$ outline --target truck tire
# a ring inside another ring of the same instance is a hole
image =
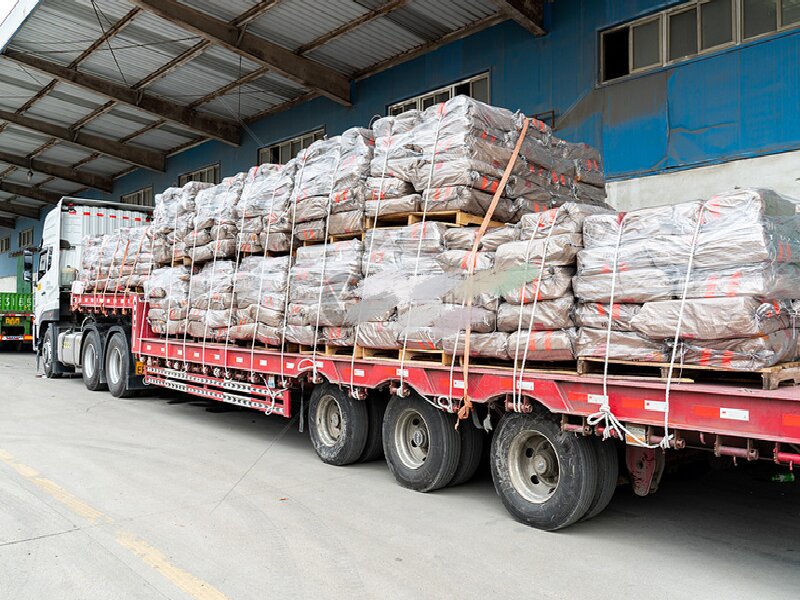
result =
[[[109,391],[113,397],[123,398],[132,396],[134,392],[129,389],[130,364],[128,343],[124,336],[120,333],[116,333],[111,336],[106,349],[105,362],[105,372]]]
[[[330,384],[320,384],[315,387],[310,397],[308,419],[311,440],[320,459],[325,463],[340,466],[351,464],[357,461],[364,450],[367,440],[369,420],[366,402],[351,397],[337,386]]]
[[[586,514],[581,520],[588,520],[600,514],[609,504],[616,490],[619,473],[619,460],[615,443],[612,439],[603,440],[598,437],[591,437],[596,454],[598,480],[595,495]]]
[[[389,401],[383,421],[383,441],[385,457],[390,470],[400,485],[421,492],[429,492],[446,486],[453,478],[458,466],[461,452],[460,434],[455,428],[455,416],[444,412],[417,395],[406,398],[395,396]]]
[[[587,513],[597,488],[596,452],[592,439],[562,431],[560,425],[547,415],[508,413],[501,419],[494,436],[491,452],[491,469],[496,490],[508,511],[520,522],[547,531],[560,529],[575,522]]]
[[[42,348],[41,352],[43,369],[44,374],[48,378],[58,378],[62,376],[56,369],[57,352],[56,350],[57,346],[56,335],[57,331],[54,326],[49,326],[46,330],[42,343]]]
[[[102,345],[100,337],[97,331],[92,329],[86,333],[83,345],[81,362],[82,366],[82,377],[86,388],[91,391],[100,391],[108,389],[108,385],[101,379],[103,360]]]
[[[383,446],[382,431],[383,420],[388,401],[383,395],[376,394],[368,398],[366,402],[369,422],[366,445],[357,462],[369,462],[377,460],[384,456]]]
[[[456,471],[448,486],[456,486],[468,482],[475,474],[481,462],[484,445],[484,439],[485,435],[483,431],[478,429],[470,420],[462,420],[458,428],[460,436],[461,453]]]

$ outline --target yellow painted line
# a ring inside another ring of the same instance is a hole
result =
[[[197,600],[227,600],[226,596],[219,590],[210,584],[186,571],[170,563],[164,553],[127,530],[117,530],[116,541],[179,588]],[[41,476],[36,470],[19,462],[9,453],[0,448],[0,460],[79,516],[94,524],[101,520],[110,524],[114,523],[113,519],[83,501],[54,482]]]

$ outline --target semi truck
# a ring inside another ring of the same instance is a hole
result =
[[[608,505],[623,474],[638,496],[657,490],[667,454],[701,450],[743,461],[765,460],[791,467],[800,461],[800,369],[796,364],[755,373],[750,383],[720,380],[702,383],[682,378],[612,376],[573,369],[518,369],[489,365],[452,365],[299,351],[288,347],[241,346],[154,335],[147,321],[147,300],[134,290],[112,293],[73,293],[71,288],[79,263],[82,241],[85,235],[113,231],[116,227],[146,225],[148,208],[65,197],[46,218],[35,288],[35,344],[47,378],[80,372],[87,389],[125,398],[158,388],[306,422],[312,444],[321,460],[336,467],[383,457],[399,485],[424,493],[466,482],[476,470],[487,445],[495,489],[509,512],[519,521],[540,529],[555,530],[598,515]]]
[[[17,272],[15,276],[7,278],[10,286],[4,288],[0,293],[0,347],[13,345],[20,350],[26,346],[30,349],[33,339],[32,331],[33,315],[33,297],[31,289],[32,278],[33,250],[25,249],[11,255],[17,257]]]

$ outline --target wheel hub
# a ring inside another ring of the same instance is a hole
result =
[[[427,424],[421,414],[408,407],[399,417],[396,424],[394,439],[400,459],[407,468],[417,469],[423,466],[429,453],[430,435]]]
[[[334,446],[342,435],[343,425],[343,420],[340,407],[335,398],[331,394],[321,397],[317,411],[317,428],[320,439],[326,446]]]
[[[509,448],[508,462],[510,470],[511,480],[517,492],[529,501],[535,503],[542,503],[547,501],[557,489],[559,480],[559,464],[557,455],[554,447],[547,437],[535,430],[521,431],[514,439]]]

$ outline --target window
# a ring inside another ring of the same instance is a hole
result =
[[[218,184],[220,181],[220,167],[218,163],[179,175],[178,186],[181,187],[192,181],[207,183]]]
[[[489,103],[489,76],[487,72],[479,75],[436,90],[393,104],[388,107],[388,115],[395,116],[410,110],[423,110],[438,103],[445,102],[456,95],[466,95],[483,102]]]
[[[9,251],[10,249],[10,239],[11,238],[8,237],[0,239],[0,253],[4,253]]]
[[[285,164],[302,150],[308,147],[315,141],[322,140],[325,136],[325,129],[321,128],[302,135],[258,149],[258,165],[267,163],[276,164]]]
[[[677,60],[691,56],[698,53],[697,26],[697,7],[684,11],[673,13],[669,15],[669,61]]]
[[[776,0],[742,0],[742,12],[743,40],[776,30],[778,26],[778,13]]]
[[[800,0],[693,0],[600,32],[600,82],[607,82],[646,70],[661,67],[704,53],[742,42],[783,29],[800,26]]]
[[[26,229],[18,233],[18,245],[20,249],[26,248],[33,245],[33,229]]]
[[[122,195],[120,199],[121,203],[139,206],[154,206],[153,186],[144,188],[128,194]]]
[[[711,0],[700,5],[701,35],[701,48],[705,50],[728,44],[734,41],[733,14],[733,7],[730,0]]]
[[[633,69],[637,70],[650,67],[654,65],[660,64],[662,60],[660,47],[661,23],[660,18],[645,22],[631,28],[633,33]]]

